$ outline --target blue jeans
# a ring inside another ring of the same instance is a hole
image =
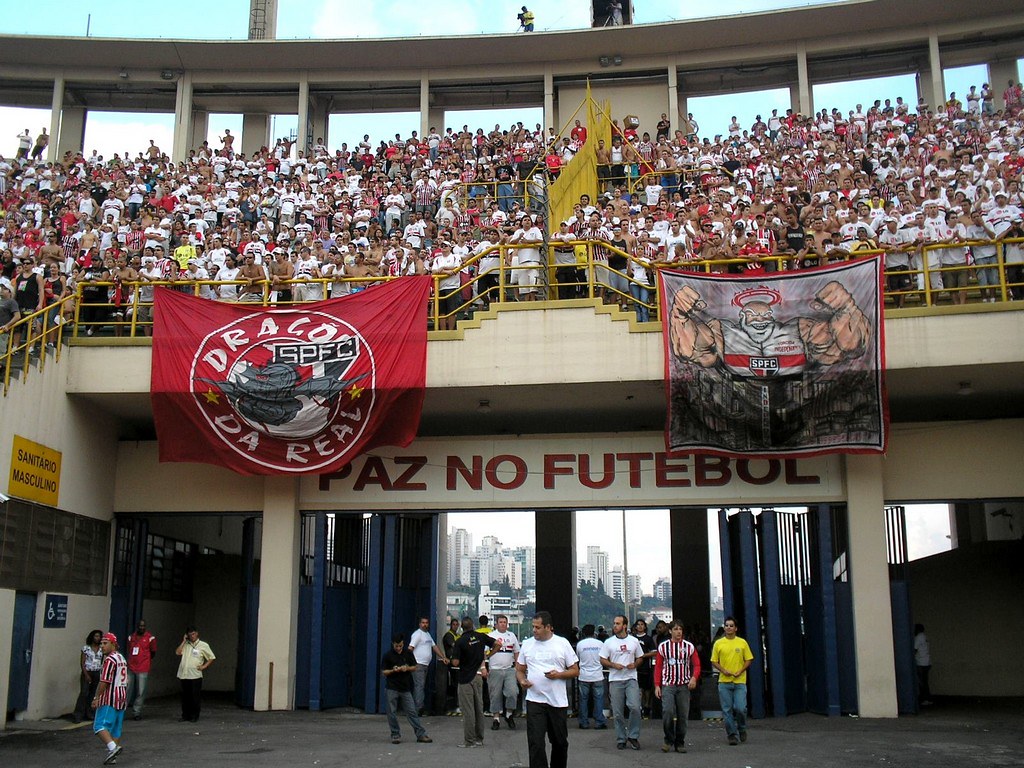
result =
[[[615,721],[617,743],[623,743],[630,739],[638,739],[640,734],[641,720],[641,698],[639,685],[636,679],[620,681],[610,681],[609,685],[613,716]],[[628,728],[625,716],[625,710],[628,706],[629,711]]]
[[[590,703],[592,694],[594,707],[593,718],[596,725],[605,726],[606,722],[604,714],[605,684],[603,680],[590,682],[579,681],[579,697],[578,718],[580,727],[588,727],[591,716]]]
[[[397,714],[399,703],[404,711],[417,739],[426,736],[426,732],[421,723],[414,701],[412,692],[387,689],[387,718],[392,738],[400,738],[400,732]]]
[[[631,294],[636,303],[636,314],[639,322],[648,322],[650,318],[650,311],[648,305],[650,291],[646,286],[634,282],[630,282],[629,286]]]
[[[746,683],[719,683],[718,688],[721,707],[725,726],[728,736],[736,736],[747,731],[746,722],[747,688]]]
[[[675,686],[662,686],[662,718],[665,744],[672,746],[685,747],[685,742],[690,704],[690,689],[685,685]]]

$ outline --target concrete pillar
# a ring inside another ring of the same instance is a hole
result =
[[[298,479],[290,477],[271,476],[264,479],[263,541],[270,543],[262,548],[260,568],[260,585],[254,709],[258,711],[293,709],[296,666],[295,646],[297,637],[300,518],[298,507]]]
[[[845,457],[846,475],[850,565],[858,700],[858,712],[861,717],[896,717],[898,713],[890,590],[886,544],[882,471],[883,457],[876,455],[849,455]]]
[[[249,40],[258,39],[264,39],[271,40],[276,39],[278,0],[250,0],[250,10],[248,26],[248,36]]]
[[[209,123],[209,112],[202,110],[194,110],[192,114],[192,127],[191,132],[192,146],[188,149],[193,149],[199,147],[203,141],[208,141]]]
[[[937,112],[945,102],[946,94],[937,33],[931,33],[928,40],[929,48],[930,90],[927,94],[933,109]]]
[[[308,73],[303,72],[300,77],[298,85],[297,129],[296,145],[297,151],[308,156],[310,147],[315,138],[309,136],[311,124],[311,109],[309,91]]]
[[[667,114],[673,126],[673,131],[680,126],[680,121],[677,116],[680,108],[678,89],[678,71],[674,63],[668,65],[667,72],[668,106]]]
[[[61,111],[59,136],[56,140],[58,144],[57,159],[63,158],[65,152],[82,152],[84,148],[84,134],[87,114],[85,107],[73,107],[65,106]],[[53,137],[50,144],[54,142]]]
[[[64,96],[65,79],[61,76],[55,79],[52,98],[50,125],[49,129],[50,141],[46,153],[46,162],[54,162],[58,160],[57,156]]]
[[[545,66],[543,87],[544,91],[543,118],[543,126],[546,137],[550,128],[554,128],[556,132],[560,131],[562,127],[558,121],[558,116],[555,111],[555,102],[553,78],[553,74],[550,66]]]
[[[814,109],[811,85],[809,81],[806,43],[802,41],[797,43],[797,96],[795,110],[806,116],[813,116]]]
[[[190,72],[186,71],[180,75],[177,84],[174,129],[171,155],[172,161],[176,163],[184,160],[192,146],[192,126],[193,98],[192,77]]]
[[[443,135],[446,125],[446,111],[442,108],[435,106],[431,106],[428,110],[428,131],[431,126],[437,129],[438,134]]]
[[[420,89],[420,128],[419,135],[421,139],[428,134],[430,117],[430,104],[429,77],[425,74],[421,76]]]
[[[247,156],[251,156],[270,144],[270,126],[271,122],[270,115],[266,113],[248,113],[243,115],[243,126],[241,140],[241,151]]]
[[[1021,81],[1018,63],[1016,59],[991,61],[988,63],[989,83],[993,91],[993,103],[996,110],[1004,108],[1003,94],[1007,87],[1009,79],[1016,83]]]
[[[708,535],[708,517],[705,508],[672,508],[670,512],[670,530],[672,601],[673,618],[683,621],[687,629],[687,636],[692,639],[698,629],[703,630],[710,638],[710,585]]]
[[[330,99],[326,97],[313,97],[310,101],[311,116],[310,120],[313,143],[316,143],[317,139],[322,138],[325,145],[328,145],[329,137]]]
[[[543,510],[535,513],[536,540],[537,610],[547,610],[552,616],[556,633],[565,636],[577,622],[577,608],[576,604],[577,590],[575,544],[575,512],[571,510]]]

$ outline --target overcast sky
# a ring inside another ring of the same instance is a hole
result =
[[[278,38],[285,39],[418,36],[516,33],[518,26],[516,15],[524,0],[447,0],[441,13],[415,0],[279,0]],[[247,37],[249,0],[180,0],[160,13],[148,4],[118,0],[95,4],[78,0],[40,0],[32,4],[30,12],[0,14],[0,34],[85,36],[108,37],[197,39],[243,39]],[[148,145],[149,138],[168,151],[173,137],[173,114],[134,114],[89,112],[84,140],[87,154],[94,149],[108,159],[114,152],[135,154]],[[769,115],[773,107],[783,111],[790,106],[788,89],[690,99],[689,105],[705,137],[724,132],[733,114],[745,127],[751,126],[757,114]],[[636,23],[660,22],[707,16],[710,10],[719,15],[732,15],[819,4],[825,0],[730,0],[710,6],[681,0],[635,0]],[[916,85],[912,74],[850,83],[815,85],[812,92],[816,108],[837,107],[846,112],[859,103],[900,96],[911,103],[916,103]],[[328,144],[333,151],[344,141],[352,144],[368,132],[374,143],[400,132],[404,136],[420,128],[418,112],[332,115]],[[526,4],[535,12],[537,31],[578,28],[590,26],[590,0],[535,0]],[[49,110],[0,107],[0,154],[12,156],[17,146],[15,136],[28,127],[33,137],[50,124]],[[530,126],[543,120],[540,106],[534,109],[449,111],[446,122],[448,126],[492,127],[496,122],[506,126],[520,120]],[[964,94],[972,83],[979,86],[988,78],[984,66],[946,70],[946,88]],[[242,132],[242,115],[210,114],[208,139],[214,147],[226,128],[239,136]],[[295,114],[274,116],[271,135],[279,138],[297,130]]]

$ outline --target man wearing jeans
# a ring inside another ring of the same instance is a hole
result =
[[[127,646],[127,662],[128,676],[127,701],[132,704],[134,720],[141,720],[152,658],[156,655],[157,649],[156,638],[146,630],[146,622],[140,618],[135,632],[129,636]]]
[[[694,645],[684,639],[683,624],[677,620],[670,624],[670,638],[658,644],[654,675],[654,694],[663,704],[662,716],[664,735],[663,753],[673,750],[679,753],[686,753],[685,741],[691,693],[696,687],[700,674],[700,661]]]
[[[399,704],[402,707],[419,743],[432,743],[421,723],[412,693],[413,683],[413,674],[417,665],[412,653],[404,647],[404,634],[396,633],[392,638],[391,649],[384,654],[381,661],[382,673],[386,679],[387,716],[391,737],[391,743],[396,744],[402,742],[397,715]]]
[[[615,723],[617,748],[639,750],[640,746],[638,741],[641,724],[641,698],[636,669],[644,655],[644,651],[638,639],[628,633],[628,620],[623,614],[615,617],[613,624],[613,636],[606,639],[600,655],[602,665],[609,670],[609,689]],[[625,718],[625,710],[628,706],[629,712],[628,727]]]
[[[747,698],[746,673],[753,660],[753,655],[746,641],[737,636],[737,625],[734,617],[727,616],[724,625],[725,636],[716,641],[712,649],[711,661],[714,668],[719,671],[719,697],[729,744],[734,745],[747,740],[746,717],[746,702]]]
[[[582,638],[577,645],[576,652],[580,661],[579,688],[579,707],[578,728],[589,729],[591,716],[591,702],[593,702],[593,717],[595,729],[607,729],[604,712],[605,690],[604,674],[600,656],[604,644],[594,637],[595,629],[594,624],[587,624],[582,629]]]
[[[413,673],[413,696],[418,714],[422,715],[424,712],[426,696],[426,682],[432,655],[437,657],[444,664],[448,664],[448,659],[443,650],[436,644],[429,631],[430,621],[428,617],[420,617],[418,629],[412,634],[409,644],[409,650],[413,653],[416,663],[416,668]]]
[[[469,748],[483,746],[483,679],[488,674],[484,662],[486,648],[500,648],[500,642],[488,635],[475,631],[473,619],[466,617],[462,621],[463,633],[454,645],[451,665],[458,669],[458,699],[463,717],[464,740],[457,746]]]

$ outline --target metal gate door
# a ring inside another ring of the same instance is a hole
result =
[[[34,634],[34,626],[37,598],[36,593],[17,592],[15,596],[9,677],[7,712],[27,710]]]
[[[913,649],[913,624],[906,565],[908,561],[905,508],[901,506],[885,507],[887,542],[887,557],[889,566],[890,590],[898,712],[902,714],[918,712],[918,706],[916,672]]]

